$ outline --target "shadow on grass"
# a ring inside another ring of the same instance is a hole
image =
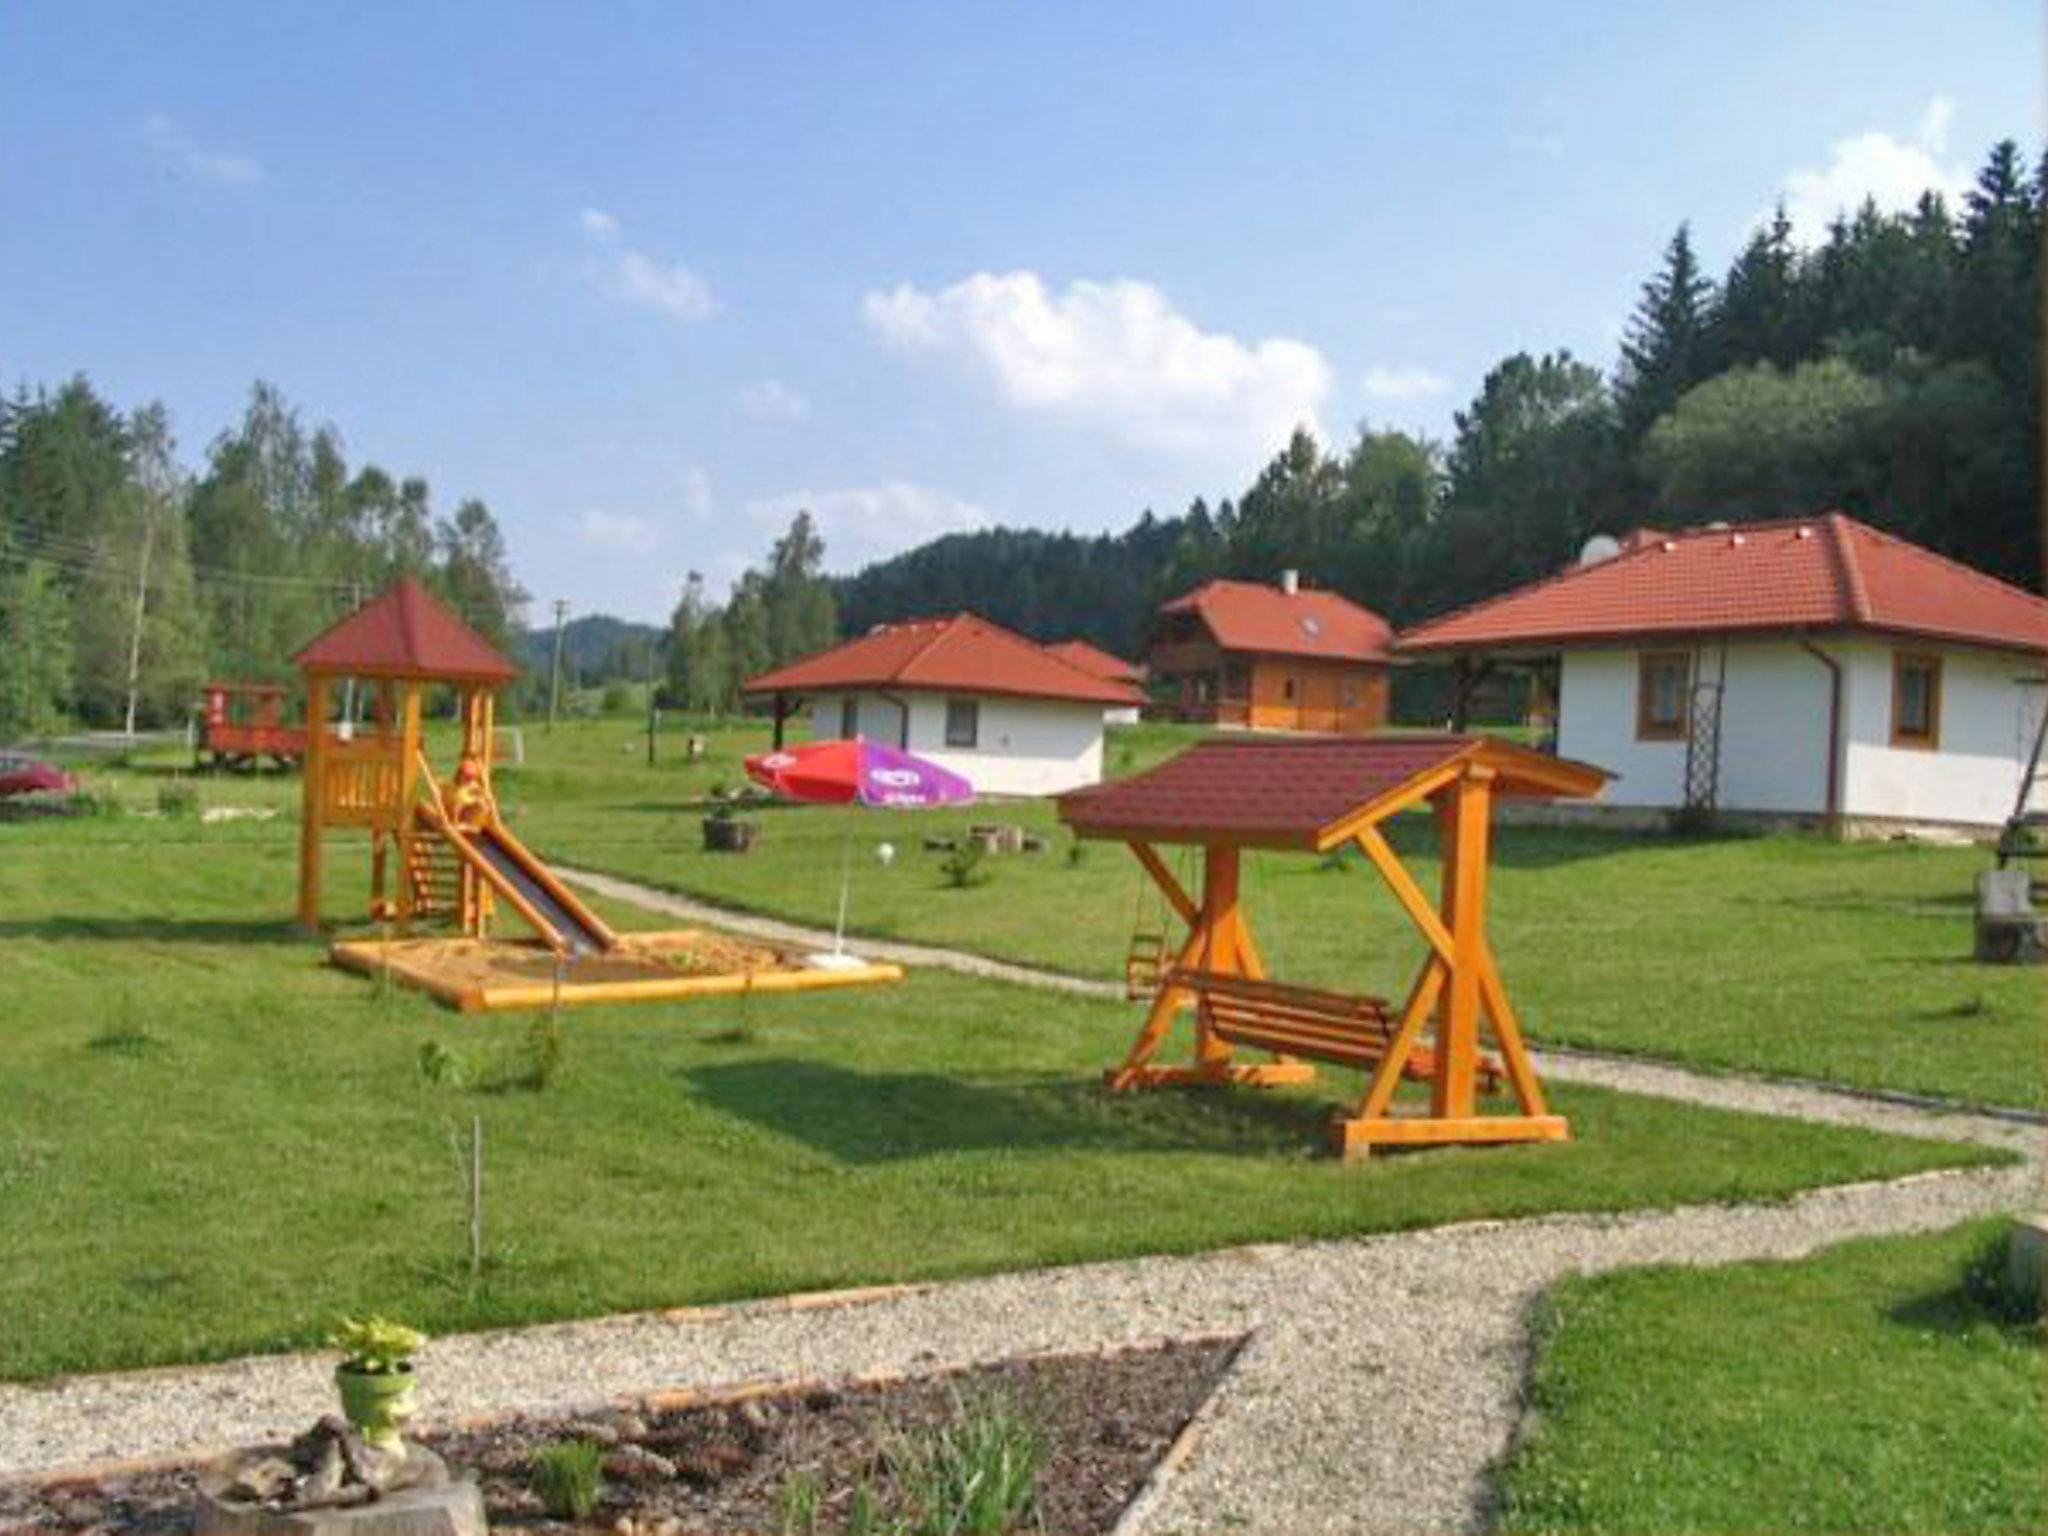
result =
[[[303,945],[309,942],[307,935],[289,920],[247,921],[145,917],[113,917],[56,915],[33,919],[0,919],[0,942],[12,939],[39,939],[49,941],[141,942],[177,944],[238,944]]]
[[[1305,1098],[1244,1091],[1191,1089],[1112,1097],[1096,1080],[1072,1076],[978,1082],[930,1073],[864,1073],[834,1065],[787,1057],[690,1068],[681,1075],[715,1109],[794,1140],[847,1165],[868,1165],[962,1152],[1039,1148],[1090,1151],[1307,1155],[1321,1145],[1322,1105]]]

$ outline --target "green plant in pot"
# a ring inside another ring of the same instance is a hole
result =
[[[426,1341],[424,1333],[380,1317],[361,1320],[343,1319],[328,1341],[344,1353],[335,1377],[345,1416],[369,1444],[385,1450],[400,1450],[402,1425],[414,1414],[415,1375],[413,1357]]]

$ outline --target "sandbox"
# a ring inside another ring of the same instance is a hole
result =
[[[823,966],[807,951],[755,943],[700,929],[621,934],[615,948],[599,953],[560,957],[542,942],[492,938],[438,937],[338,941],[330,949],[330,960],[339,966],[366,974],[387,976],[465,1012],[687,999],[697,997],[869,985],[901,979],[900,966],[840,957]]]

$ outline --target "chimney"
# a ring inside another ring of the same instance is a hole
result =
[[[1294,595],[1299,592],[1300,586],[1298,569],[1289,568],[1283,570],[1280,574],[1280,585],[1283,592],[1289,595]]]

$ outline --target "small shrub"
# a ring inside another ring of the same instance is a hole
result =
[[[1077,838],[1069,842],[1065,855],[1066,862],[1069,868],[1080,868],[1086,864],[1089,854],[1088,844]]]
[[[634,690],[624,682],[614,682],[603,688],[599,709],[606,715],[619,715],[632,712],[636,706]]]
[[[1007,1394],[993,1392],[971,1398],[955,1397],[953,1422],[899,1436],[886,1452],[909,1530],[919,1536],[999,1536],[1021,1524],[1036,1504],[1038,1476],[1049,1450],[1042,1426]]]
[[[73,791],[65,802],[67,813],[76,816],[110,819],[117,819],[125,814],[125,809],[121,802],[111,795],[95,789],[81,788]]]
[[[595,1512],[602,1497],[604,1447],[593,1441],[580,1439],[549,1444],[535,1452],[532,1467],[532,1488],[552,1519],[585,1521]]]
[[[492,1094],[516,1091],[540,1092],[552,1085],[561,1073],[567,1047],[557,1019],[551,1012],[539,1015],[517,1041],[492,1045],[487,1043],[474,1050],[465,1050],[432,1040],[422,1043],[417,1056],[419,1072],[428,1082],[457,1091],[471,1090]]]
[[[367,1374],[386,1375],[409,1367],[413,1357],[427,1340],[422,1332],[379,1316],[373,1316],[360,1320],[342,1318],[329,1337],[328,1344],[344,1353],[344,1363],[349,1369]]]
[[[137,1056],[161,1046],[164,1042],[144,1026],[116,1026],[104,1029],[87,1040],[87,1048],[93,1051],[116,1055]]]
[[[965,889],[985,883],[992,877],[993,871],[986,864],[986,848],[978,841],[964,838],[957,841],[940,862],[940,872],[945,885],[953,889]]]
[[[2011,1275],[2011,1234],[2009,1229],[1991,1234],[1974,1253],[1964,1272],[1963,1291],[1977,1307],[1997,1321],[2010,1326],[2033,1327],[2048,1333],[2048,1320],[2031,1299],[2014,1291]]]
[[[172,819],[192,819],[197,817],[200,809],[199,796],[195,787],[185,782],[174,782],[159,787],[157,794],[157,808],[160,815]]]
[[[1350,856],[1348,847],[1340,846],[1327,851],[1319,861],[1318,868],[1321,872],[1334,873],[1345,873],[1350,867]]]
[[[418,1053],[418,1066],[423,1077],[432,1084],[458,1089],[468,1086],[468,1064],[464,1058],[439,1041],[429,1040],[423,1042]]]

